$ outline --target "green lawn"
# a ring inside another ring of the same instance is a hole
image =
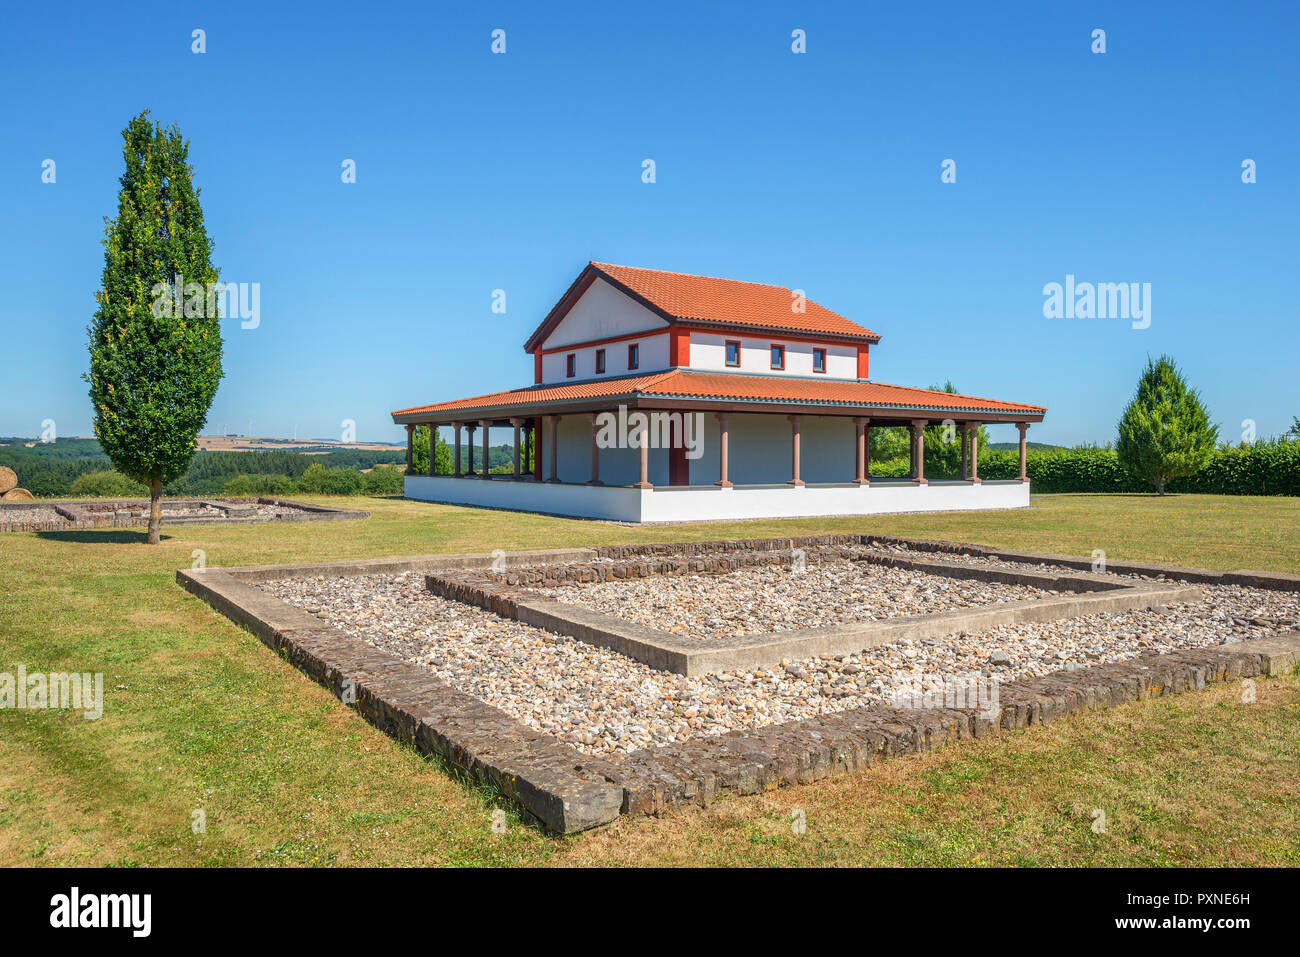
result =
[[[174,585],[174,568],[191,565],[198,548],[212,566],[637,541],[864,531],[964,540],[999,546],[1181,563],[1222,568],[1300,569],[1300,502],[1292,498],[1036,496],[1033,508],[1020,512],[714,524],[645,529],[390,500],[343,500],[373,513],[368,521],[233,527],[165,527],[162,546],[145,547],[142,532],[117,530],[0,535],[0,671],[104,671],[106,712],[99,722],[60,712],[0,711],[0,864],[676,864],[1300,864],[1300,791],[1293,760],[1300,747],[1300,677],[1260,681],[1256,704],[1245,705],[1235,687],[1130,705],[1044,729],[891,762],[868,773],[615,826],[560,841],[511,818],[507,834],[490,833],[493,797],[374,729],[255,640]],[[792,834],[789,814],[798,808],[808,818],[807,834]],[[1106,812],[1107,833],[1091,831],[1093,809]],[[190,830],[195,810],[206,813],[206,834]]]

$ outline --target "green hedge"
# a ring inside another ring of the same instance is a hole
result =
[[[371,496],[404,495],[404,471],[395,467],[377,466],[364,476],[363,489],[364,494]]]
[[[288,476],[273,474],[240,474],[225,482],[220,494],[243,497],[287,495],[295,491],[295,483]]]
[[[329,469],[315,462],[306,469],[296,482],[284,475],[264,474],[240,474],[226,481],[220,492],[227,495],[238,496],[307,494],[323,494],[384,496],[401,495],[404,489],[404,471],[394,466],[378,465],[365,475],[350,469]]]
[[[888,478],[906,478],[910,473],[910,464],[907,458],[897,458],[891,460],[879,462],[872,460],[870,464],[870,473],[871,477]]]
[[[1169,487],[1173,491],[1219,494],[1273,495],[1300,495],[1300,441],[1272,442],[1216,449],[1208,465],[1194,476],[1174,481]]]
[[[1132,476],[1121,467],[1115,449],[1085,447],[1073,449],[1032,451],[1027,454],[1026,469],[1035,492],[1133,492],[1154,491],[1151,486]],[[980,476],[986,479],[1016,479],[1019,473],[1019,459],[1017,450],[986,450],[980,454]]]
[[[1229,495],[1300,495],[1300,441],[1270,441],[1248,445],[1217,448],[1206,468],[1194,476],[1174,481],[1168,486],[1168,491]],[[1085,447],[1072,449],[1029,450],[1025,466],[1035,492],[1100,492],[1105,493],[1152,492],[1152,487],[1127,473],[1120,464],[1115,449]],[[1017,478],[1019,471],[1018,451],[983,449],[979,458],[980,478],[992,480]],[[908,474],[907,459],[872,464],[872,476],[901,477]],[[927,476],[931,470],[927,455]]]
[[[147,497],[149,493],[147,487],[113,470],[105,470],[85,473],[72,480],[70,487],[70,496],[77,498],[136,498]]]

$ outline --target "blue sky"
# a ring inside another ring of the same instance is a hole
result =
[[[89,434],[85,338],[102,266],[102,218],[115,212],[122,128],[142,108],[186,134],[222,279],[262,284],[259,328],[226,322],[225,376],[205,430],[338,438],[343,419],[355,419],[359,439],[399,441],[389,409],[527,384],[533,369],[521,343],[589,259],[789,285],[883,335],[872,356],[873,379],[922,386],[951,379],[962,391],[1049,406],[1030,439],[1067,443],[1109,440],[1147,355],[1173,354],[1230,438],[1251,418],[1262,436],[1283,432],[1300,409],[1296,226],[1300,12],[1295,4],[656,3],[304,4],[156,2],[6,5],[0,25],[0,75],[9,94],[3,114],[0,345],[0,434],[36,435],[49,417],[62,435]],[[1139,331],[1124,319],[1044,319],[1044,283],[1078,281],[1151,283],[1151,326]],[[504,28],[508,52],[493,56],[490,33]],[[495,288],[507,291],[507,315],[490,312]],[[641,183],[642,159],[656,160],[657,183]],[[191,31],[206,30],[207,53],[191,53]],[[806,30],[807,54],[791,53],[793,29]],[[1243,159],[1256,160],[1258,182],[1241,183]],[[356,160],[357,183],[341,183],[342,160]],[[44,159],[56,160],[56,183],[40,182]],[[1090,52],[1095,28],[1106,30],[1106,53]],[[943,160],[956,161],[957,182],[941,183]]]

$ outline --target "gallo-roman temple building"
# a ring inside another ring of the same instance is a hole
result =
[[[392,420],[407,427],[409,460],[404,493],[414,499],[634,522],[659,522],[1026,507],[1030,498],[1025,466],[1026,429],[1044,418],[1044,407],[880,383],[869,378],[870,352],[881,336],[783,287],[590,262],[523,346],[534,358],[534,384],[518,389],[397,410]],[[977,426],[983,423],[1016,423],[1020,434],[1020,479],[982,482],[978,474]],[[868,453],[870,429],[898,425],[911,430],[911,478],[872,478]],[[410,474],[410,437],[415,425],[452,428],[454,475]],[[924,426],[951,422],[962,444],[962,479],[928,482],[924,472]],[[489,438],[514,438],[513,474],[487,474]],[[469,470],[461,472],[462,444],[469,445]]]

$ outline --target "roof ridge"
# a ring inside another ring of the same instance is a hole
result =
[[[657,385],[667,379],[686,371],[679,367],[674,367],[657,374],[653,373],[649,373],[650,379],[643,386],[650,386]],[[640,392],[642,390],[638,389],[634,391]]]
[[[791,291],[792,287],[778,284],[763,283],[726,277],[708,275],[697,273],[687,273],[671,270],[658,269],[652,267],[634,266],[622,264],[606,263],[590,260],[588,264],[603,272],[607,269],[626,269],[647,272],[659,273],[664,275],[698,279],[705,279],[782,290]]]

